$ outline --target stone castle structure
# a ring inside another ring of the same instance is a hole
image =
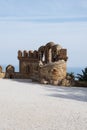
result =
[[[15,72],[15,68],[11,65],[8,65],[6,68],[6,72],[2,72],[2,68],[0,65],[0,77],[11,78],[31,79],[37,81],[39,81],[41,83],[45,83],[58,85],[64,78],[65,80],[66,74],[66,70],[67,54],[67,49],[62,48],[59,44],[56,44],[52,42],[50,42],[43,46],[42,46],[37,50],[31,51],[33,50],[27,51],[24,50],[23,52],[19,50],[18,52],[19,68],[19,72]]]

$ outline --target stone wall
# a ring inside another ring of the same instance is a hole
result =
[[[59,82],[61,82],[66,76],[66,68],[67,54],[67,50],[62,48],[59,44],[56,44],[52,42],[50,42],[45,45],[38,48],[40,49],[36,50],[32,51],[33,50],[25,51],[25,49],[22,53],[22,51],[18,51],[19,67],[19,71],[20,69],[19,73],[21,73],[21,74],[25,79],[25,77],[42,82],[43,81],[47,81],[47,83],[55,84],[59,84]]]
[[[6,68],[6,72],[4,73],[2,72],[2,68],[0,65],[0,77],[10,78],[14,78],[29,79],[40,81],[42,83],[47,83],[57,85],[61,83],[64,78],[65,80],[66,74],[66,68],[67,54],[67,50],[62,48],[59,44],[56,44],[52,42],[48,42],[45,46],[38,47],[40,48],[37,50],[31,51],[33,50],[26,51],[25,49],[23,52],[19,50],[18,52],[19,66],[19,72],[15,72],[15,67],[11,65],[8,65]]]
[[[4,78],[6,73],[5,72],[1,72],[0,74],[0,78]]]
[[[63,59],[62,61],[59,61],[54,63],[50,63],[41,67],[40,68],[40,78],[41,82],[43,78],[44,79],[43,82],[45,80],[49,82],[47,83],[55,84],[59,84],[60,81],[66,77],[66,63]]]

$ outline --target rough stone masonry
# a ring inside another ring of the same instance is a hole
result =
[[[51,84],[58,85],[64,78],[65,80],[66,74],[66,63],[68,58],[67,57],[67,49],[62,48],[59,44],[55,44],[54,42],[50,42],[45,45],[38,48],[40,49],[36,50],[32,51],[33,50],[26,51],[25,49],[23,52],[19,50],[18,52],[19,66],[19,72],[15,72],[15,70],[14,66],[10,65],[9,64],[6,68],[6,72],[4,74],[2,71],[2,66],[0,72],[0,77],[11,78],[25,78],[35,80],[40,82],[41,83]]]

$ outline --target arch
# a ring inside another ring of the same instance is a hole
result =
[[[15,71],[15,70],[14,66],[10,65],[9,64],[6,68],[6,72],[9,73],[14,73]]]
[[[46,45],[47,48],[50,48],[56,44],[53,42],[48,42]]]
[[[12,79],[14,78],[14,75],[13,74],[9,74],[9,78]]]
[[[61,49],[62,49],[61,45],[57,44],[53,46],[52,45],[52,49],[59,51]]]
[[[41,46],[38,50],[38,57],[40,61],[45,61],[45,46]]]
[[[45,48],[45,46],[40,46],[42,47],[39,47],[38,51],[40,51],[44,52]]]
[[[46,63],[50,63],[52,60],[52,46],[56,45],[55,44],[54,42],[50,42],[48,43],[47,43],[45,47],[45,51]]]

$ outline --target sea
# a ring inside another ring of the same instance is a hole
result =
[[[83,71],[84,67],[67,67],[67,73],[73,73],[76,77],[77,75],[78,74],[82,74],[82,69]],[[15,69],[15,72],[19,72],[19,66],[18,65],[14,65]],[[1,65],[3,69],[3,72],[5,72],[7,65]]]
[[[78,74],[82,74],[82,70],[84,70],[84,67],[67,67],[67,73],[73,73],[76,77],[77,75]]]

